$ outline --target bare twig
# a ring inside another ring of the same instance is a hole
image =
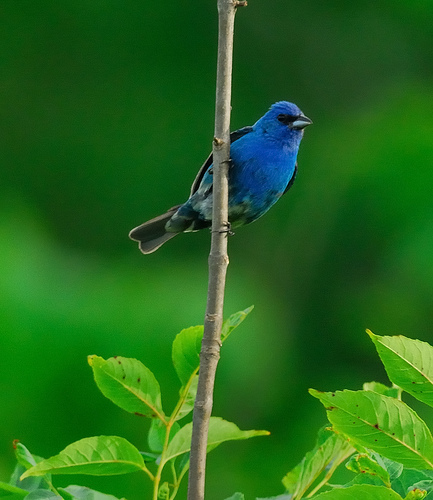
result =
[[[188,500],[203,500],[205,487],[205,469],[209,421],[212,411],[215,374],[220,355],[225,280],[228,263],[227,245],[228,223],[228,173],[230,157],[230,133],[231,89],[234,20],[237,6],[243,6],[247,3],[231,0],[218,0],[218,14],[219,24],[215,127],[215,135],[213,143],[213,212],[211,248],[209,258],[209,275],[207,305],[205,317],[204,332],[200,357],[200,367],[197,394],[194,408],[188,492]]]

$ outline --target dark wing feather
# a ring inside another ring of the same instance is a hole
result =
[[[296,175],[298,170],[298,165],[296,161],[294,172],[283,193],[283,195],[291,188],[295,180]]]
[[[202,180],[205,173],[212,163],[213,161],[213,157],[212,152],[202,166],[192,184],[191,188],[190,195],[191,196],[196,192]],[[250,126],[241,128],[235,131],[230,134],[230,142],[232,143],[250,132],[254,129]]]

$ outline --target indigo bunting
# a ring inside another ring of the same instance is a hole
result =
[[[269,111],[252,126],[248,126],[231,133],[230,138],[231,142],[230,155],[228,205],[228,223],[230,229],[253,222],[267,212],[292,185],[297,171],[297,155],[304,128],[312,123],[295,104],[283,100],[272,105]],[[189,199],[185,203],[172,207],[165,213],[131,230],[129,237],[133,240],[138,241],[140,250],[145,254],[152,253],[167,241],[182,232],[190,232],[210,227],[212,223],[212,190],[213,184],[212,153],[200,169],[192,185]]]

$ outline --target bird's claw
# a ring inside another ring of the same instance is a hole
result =
[[[226,233],[230,236],[232,236],[235,234],[231,229],[231,223],[229,222],[225,222],[221,225],[223,226],[219,231],[219,233]]]
[[[235,234],[231,229],[231,223],[229,222],[223,222],[222,224],[222,228],[216,231],[217,232],[221,234],[225,233],[229,235],[229,236],[233,236]],[[213,229],[211,228],[210,228],[211,232],[215,232],[211,230]]]

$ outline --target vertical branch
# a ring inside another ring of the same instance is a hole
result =
[[[211,248],[209,256],[209,275],[207,304],[204,325],[204,333],[200,357],[200,367],[197,394],[194,408],[188,492],[188,500],[204,500],[205,472],[208,430],[213,403],[213,393],[216,370],[220,355],[221,337],[221,327],[223,319],[223,308],[226,273],[229,260],[227,252],[228,216],[228,174],[230,155],[230,127],[231,93],[234,18],[237,6],[246,5],[246,2],[239,2],[235,0],[218,0],[218,17],[219,23],[215,121],[215,131],[213,145],[213,211]]]

